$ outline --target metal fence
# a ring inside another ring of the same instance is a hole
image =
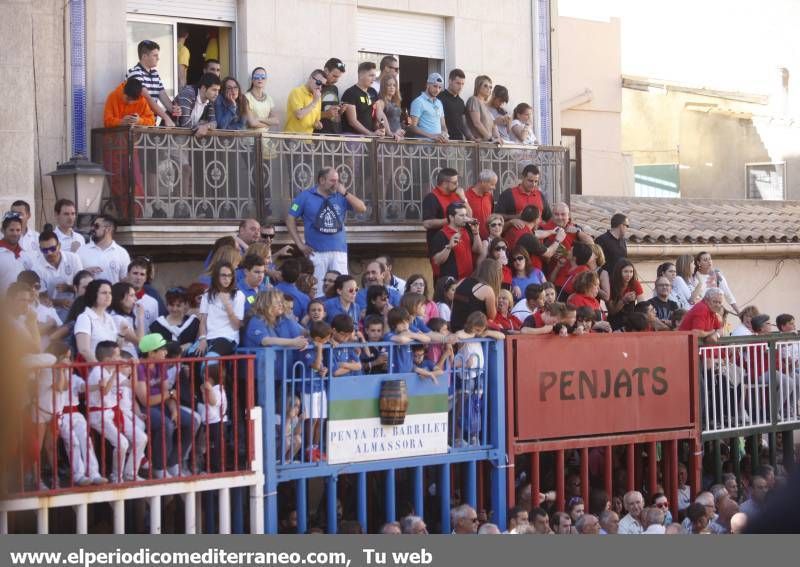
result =
[[[299,351],[275,347],[243,350],[256,355],[257,402],[264,409],[265,531],[274,534],[278,528],[278,485],[293,494],[292,508],[298,511],[298,534],[306,531],[310,479],[322,479],[325,489],[325,522],[328,533],[337,533],[337,482],[348,476],[356,505],[357,519],[365,533],[371,523],[399,520],[398,477],[409,480],[402,485],[411,487],[408,502],[416,514],[422,516],[428,491],[424,479],[435,477],[441,531],[448,534],[452,491],[458,480],[450,466],[463,466],[462,498],[475,507],[481,499],[478,466],[482,460],[492,463],[490,498],[493,510],[505,510],[505,471],[504,429],[504,372],[502,347],[496,341],[480,340],[480,354],[458,354],[438,379],[438,384],[411,372],[332,377],[312,370]],[[408,394],[408,412],[402,425],[381,426],[376,416],[380,406],[379,395],[385,382],[403,381]],[[389,369],[405,347],[389,343],[369,343],[372,347],[386,351]],[[360,345],[341,345],[324,349],[327,362]],[[394,427],[406,428],[398,435]],[[421,432],[419,439],[409,432]]]
[[[566,148],[460,142],[436,143],[412,139],[399,141],[383,138],[215,130],[208,136],[197,138],[187,129],[134,126],[92,130],[92,157],[112,174],[104,201],[104,209],[127,223],[146,221],[205,222],[257,217],[273,223],[283,222],[294,195],[316,183],[316,174],[322,167],[335,166],[345,187],[365,201],[366,213],[351,216],[350,223],[373,224],[418,224],[422,217],[421,201],[435,184],[436,175],[444,167],[456,168],[460,175],[460,184],[465,188],[473,184],[482,169],[491,169],[499,175],[498,191],[517,185],[521,170],[528,164],[537,164],[541,172],[541,189],[552,202],[569,199],[569,162]]]
[[[705,345],[700,348],[701,379],[700,383],[703,438],[710,438],[757,433],[768,433],[800,427],[800,408],[797,403],[800,390],[800,340],[790,335],[762,335],[749,337],[733,337],[722,339],[718,345]]]
[[[254,408],[253,374],[255,358],[247,355],[151,362],[68,363],[30,369],[27,410],[28,419],[20,429],[22,437],[16,440],[17,468],[5,476],[4,498],[0,503],[0,533],[13,531],[16,512],[37,511],[36,529],[41,533],[49,532],[49,510],[74,506],[75,518],[59,517],[79,533],[88,533],[88,504],[107,502],[112,506],[114,533],[126,533],[125,501],[145,500],[150,510],[146,529],[151,533],[161,533],[162,496],[183,495],[185,532],[243,532],[246,516],[244,490],[250,488],[250,532],[263,532],[260,498],[263,479],[260,444],[254,442],[261,429],[260,408]],[[147,387],[143,396],[140,383]],[[144,529],[140,524],[129,529]]]

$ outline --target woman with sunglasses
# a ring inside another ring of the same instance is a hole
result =
[[[488,236],[482,243],[482,249],[477,262],[478,263],[489,256],[489,251],[492,240],[502,238],[505,222],[503,216],[499,214],[493,213],[487,217],[486,223],[488,231]]]
[[[669,507],[668,499],[663,492],[656,492],[652,497],[651,501],[651,505],[664,511],[665,515],[664,526],[669,526],[672,522],[672,516]]]
[[[198,314],[200,321],[197,354],[201,356],[208,352],[213,352],[222,356],[229,355],[234,352],[239,341],[239,333],[244,315],[245,295],[236,287],[234,269],[231,263],[223,261],[213,265],[211,276],[211,283],[208,291],[203,294]]]
[[[499,142],[501,139],[496,125],[488,104],[493,87],[491,78],[485,75],[480,75],[475,78],[473,95],[466,101],[466,109],[467,123],[473,137],[477,141],[488,141]]]
[[[501,238],[495,238],[491,240],[489,247],[489,257],[498,261],[502,267],[502,288],[510,290],[512,286],[513,274],[511,269],[508,264],[508,247],[506,242]]]
[[[326,314],[326,321],[329,325],[335,316],[342,313],[350,316],[354,322],[359,321],[360,310],[356,301],[356,297],[358,290],[358,285],[356,280],[353,276],[346,274],[338,276],[332,288],[334,296],[324,302]]]
[[[280,120],[275,110],[275,105],[273,99],[265,90],[267,75],[266,69],[262,67],[256,67],[251,74],[251,83],[245,96],[249,105],[252,116],[251,127],[268,129],[280,125]]]
[[[533,284],[541,284],[546,280],[541,270],[537,268],[532,264],[530,256],[526,249],[521,247],[516,247],[513,251],[511,258],[512,284],[512,291],[514,299],[518,300],[522,298],[528,285]]]

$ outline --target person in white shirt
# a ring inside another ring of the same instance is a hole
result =
[[[23,250],[35,255],[38,250],[38,241],[39,233],[28,225],[31,215],[31,209],[29,203],[23,200],[18,200],[13,202],[10,208],[11,212],[19,213],[22,224],[22,232],[19,243]]]
[[[111,480],[115,482],[141,480],[137,473],[144,457],[147,443],[147,437],[143,430],[136,427],[135,416],[131,412],[126,413],[119,405],[119,398],[132,398],[132,394],[120,395],[124,388],[131,389],[130,378],[118,371],[119,366],[114,365],[94,366],[88,376],[87,387],[88,392],[87,401],[90,426],[113,446]],[[105,363],[122,362],[119,345],[112,341],[101,341],[97,346],[95,353],[96,361]]]
[[[83,269],[83,265],[79,257],[73,252],[62,251],[62,244],[54,232],[46,227],[39,237],[39,254],[34,261],[32,269],[37,273],[60,318],[65,321],[71,305],[75,298],[75,291],[72,284],[76,274]]]
[[[753,318],[760,314],[758,308],[752,305],[745,307],[739,312],[740,324],[731,331],[731,336],[749,336],[754,334],[753,330],[752,321]]]
[[[75,253],[85,242],[84,236],[74,230],[77,214],[76,207],[73,201],[66,199],[59,199],[55,204],[54,211],[56,215],[56,226],[54,231],[63,250]]]
[[[26,268],[23,250],[21,246],[20,241],[22,234],[22,221],[19,214],[10,210],[4,216],[2,222],[3,237],[0,240],[0,294],[3,294],[12,283],[16,281],[18,275]]]
[[[127,280],[133,287],[135,291],[136,305],[141,307],[143,311],[144,323],[144,328],[146,332],[150,327],[159,317],[159,305],[157,300],[152,296],[146,293],[145,287],[148,277],[148,271],[149,263],[143,258],[137,257],[130,262],[127,272]]]
[[[227,411],[228,401],[224,385],[224,365],[219,364],[217,360],[212,359],[207,362],[207,370],[203,370],[204,380],[201,386],[201,393],[203,401],[196,406],[207,431],[203,435],[208,435],[208,453],[205,459],[207,472],[222,472],[222,451],[224,450],[223,423],[227,421]],[[216,353],[208,353],[212,356]]]
[[[701,297],[705,297],[705,290],[714,287],[721,289],[724,294],[726,300],[734,312],[738,314],[739,310],[734,297],[729,287],[726,279],[720,270],[713,267],[713,260],[708,252],[703,251],[697,254],[694,259],[694,272],[689,281],[686,282],[693,295],[697,294]]]
[[[644,506],[644,499],[642,494],[637,491],[630,491],[625,494],[623,500],[624,507],[628,513],[619,522],[618,534],[622,535],[643,534],[643,527],[640,521],[641,516]]]
[[[98,462],[85,417],[79,410],[80,395],[85,392],[85,381],[73,373],[68,368],[45,368],[36,373],[38,381],[38,406],[35,411],[34,420],[40,427],[38,440],[40,447],[44,436],[44,427],[53,419],[67,451],[72,473],[71,484],[81,486],[92,484],[98,485],[108,483],[107,479],[100,475]],[[42,362],[50,367],[56,364],[69,364],[71,360],[71,353],[66,343],[54,343],[43,356]]]
[[[385,272],[382,274],[384,279],[383,284],[396,290],[401,295],[405,294],[406,281],[401,278],[397,277],[393,270],[393,258],[386,254],[376,257],[375,261],[381,263],[385,268]]]
[[[84,295],[86,308],[77,318],[73,330],[78,352],[87,362],[96,362],[95,351],[98,344],[103,341],[117,342],[119,338],[119,327],[108,310],[112,301],[112,286],[108,280],[94,280],[88,284]]]
[[[207,292],[203,294],[198,314],[200,321],[198,352],[199,356],[207,352],[214,352],[222,356],[228,355],[233,353],[239,341],[239,331],[244,317],[245,295],[236,287],[234,269],[230,263],[222,262],[212,267],[211,284]]]
[[[113,284],[126,278],[130,258],[128,252],[113,240],[117,225],[115,220],[107,215],[99,215],[94,219],[90,235],[90,242],[79,249],[78,254],[85,269],[92,273],[95,278],[107,280]]]

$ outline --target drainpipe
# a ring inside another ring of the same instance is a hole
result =
[[[71,144],[71,155],[87,156],[86,131],[87,118],[86,99],[86,12],[85,0],[70,0],[70,59],[71,81],[71,117],[72,121]]]
[[[553,132],[552,75],[551,71],[552,59],[552,39],[551,26],[554,0],[531,0],[532,53],[534,81],[534,96],[533,100],[538,114],[537,127],[537,137],[541,145],[552,145],[554,140]]]

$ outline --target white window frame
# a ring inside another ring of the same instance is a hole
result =
[[[177,30],[179,24],[201,25],[211,27],[225,27],[231,29],[230,66],[230,72],[235,75],[234,71],[237,67],[236,32],[235,22],[230,22],[218,20],[208,20],[167,16],[163,16],[128,12],[126,15],[126,27],[128,22],[168,24],[172,25],[173,31],[173,36],[176,42],[175,54],[177,55]],[[173,78],[175,78],[174,93],[171,98],[177,95],[178,88],[177,84],[178,72],[178,67],[177,56],[174,56],[172,63]]]
[[[751,192],[751,175],[750,177],[751,168],[755,168],[767,166],[782,170],[782,192],[779,199],[768,199],[774,201],[785,201],[787,197],[787,187],[788,187],[786,161],[781,161],[779,162],[748,162],[744,164],[745,180],[745,198],[749,200],[767,200],[762,198],[758,199]]]

